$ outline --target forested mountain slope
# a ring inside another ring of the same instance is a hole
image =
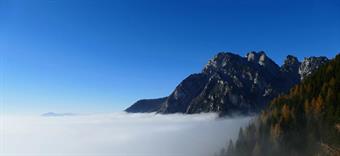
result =
[[[238,139],[234,144],[231,140],[226,150],[221,151],[219,155],[224,156],[312,156],[316,155],[321,156],[325,155],[336,156],[340,156],[340,55],[338,54],[335,59],[320,68],[313,74],[305,79],[298,85],[291,89],[289,93],[280,96],[271,101],[270,105],[260,115],[255,121],[246,128],[240,130]]]

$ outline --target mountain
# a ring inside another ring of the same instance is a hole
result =
[[[335,59],[320,68],[313,74],[306,78],[298,85],[291,89],[288,93],[275,98],[266,109],[262,112],[258,118],[245,129],[241,129],[237,140],[234,144],[231,140],[226,150],[221,151],[221,156],[270,156],[274,155],[279,156],[339,156],[340,154],[340,54],[338,54]]]
[[[131,106],[125,110],[126,112],[131,113],[144,113],[155,112],[159,110],[162,104],[163,103],[164,103],[167,98],[168,97],[162,97],[164,98],[152,99],[146,99],[140,100],[135,103]]]
[[[301,79],[316,70],[322,64],[327,62],[328,58],[320,57],[306,58],[301,64],[295,56],[288,55],[283,66],[279,66],[262,51],[261,52],[250,52],[244,57],[228,52],[223,52],[219,53],[212,59],[208,63],[203,69],[201,73],[192,74],[182,81],[175,89],[160,105],[158,110],[158,105],[152,107],[153,100],[147,100],[151,103],[145,102],[142,104],[139,103],[139,107],[150,108],[146,111],[145,109],[142,110],[134,109],[134,112],[156,112],[165,114],[174,113],[185,113],[189,114],[205,112],[218,112],[222,114],[231,114],[235,113],[248,114],[258,112],[267,105],[269,101],[280,94],[288,91],[291,87],[300,82]]]

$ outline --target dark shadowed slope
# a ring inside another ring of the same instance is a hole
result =
[[[133,113],[144,113],[155,112],[159,110],[162,104],[168,98],[166,97],[162,97],[164,98],[152,99],[146,99],[140,100],[135,103],[131,106],[125,110],[126,112]]]
[[[282,95],[274,99],[269,106],[258,118],[254,123],[249,125],[245,130],[240,130],[238,139],[234,145],[231,141],[227,150],[222,150],[221,156],[309,156],[340,156],[340,55],[338,54],[335,59],[323,66],[309,77],[305,78],[302,83],[294,87],[288,94]]]

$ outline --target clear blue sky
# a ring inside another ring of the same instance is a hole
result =
[[[122,110],[140,98],[152,98],[166,96],[174,89],[179,82],[191,73],[199,72],[211,57],[220,51],[230,51],[243,55],[251,50],[263,50],[278,63],[282,63],[286,55],[291,54],[298,56],[301,60],[304,56],[319,55],[325,55],[331,57],[340,51],[340,1],[336,0],[281,0],[275,1],[267,0],[126,0],[0,0],[0,50],[1,62],[0,66],[1,80],[0,92],[3,109],[5,113],[42,113],[50,111],[59,112],[106,112]]]

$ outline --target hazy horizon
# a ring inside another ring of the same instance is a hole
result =
[[[0,126],[1,135],[0,142],[5,143],[0,146],[1,155],[12,156],[24,156],[28,155],[43,156],[81,156],[85,155],[92,156],[111,156],[115,155],[120,156],[157,156],[161,155],[182,156],[207,156],[212,155],[220,150],[226,144],[228,139],[236,139],[237,134],[241,126],[246,126],[252,117],[244,117],[217,119],[217,115],[212,113],[204,114],[186,115],[180,114],[164,115],[151,113],[139,114],[129,114],[121,112],[122,113],[109,113],[84,115],[51,117],[33,116],[8,116],[1,121],[7,126]]]

